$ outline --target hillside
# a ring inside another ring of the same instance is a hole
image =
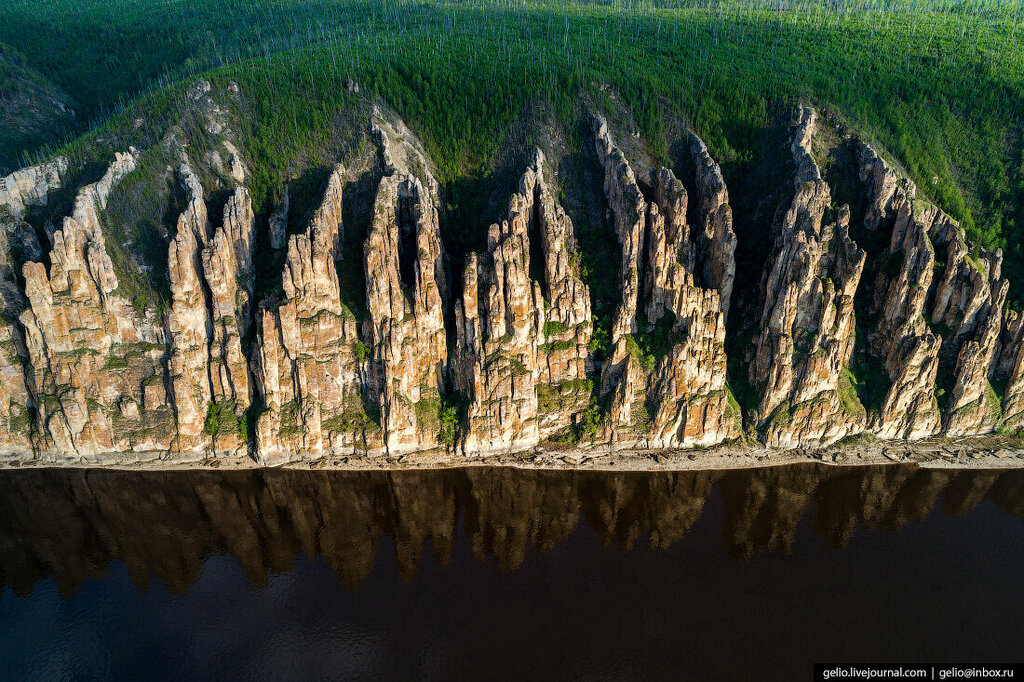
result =
[[[254,192],[260,207],[272,186],[279,183],[301,141],[325,137],[345,79],[354,79],[391,103],[418,133],[438,163],[440,181],[463,187],[488,175],[503,132],[538,95],[551,101],[564,122],[574,110],[581,90],[595,95],[605,83],[615,88],[633,110],[647,139],[664,155],[667,140],[659,125],[663,106],[685,117],[706,141],[733,182],[750,169],[760,151],[758,136],[777,104],[810,101],[837,114],[891,153],[921,189],[964,226],[972,245],[1004,248],[1015,294],[1018,289],[1022,217],[1021,105],[1024,100],[1024,57],[1020,48],[1020,3],[938,4],[845,3],[842,9],[809,1],[782,11],[757,2],[636,4],[448,2],[192,2],[142,3],[114,0],[87,3],[12,1],[0,8],[0,40],[25,55],[29,64],[77,102],[81,120],[101,123],[138,93],[218,65],[251,94],[259,148],[253,161],[260,185]],[[5,143],[0,155],[8,159],[38,149],[47,137]],[[448,202],[460,206],[464,192],[452,190]]]
[[[667,109],[660,118],[667,151],[646,140],[623,97],[606,85],[597,99],[579,98],[571,125],[563,125],[553,103],[538,98],[502,136],[488,183],[472,189],[476,212],[445,207],[440,164],[399,114],[353,79],[344,85],[326,135],[292,150],[298,167],[260,201],[259,136],[250,124],[257,99],[240,82],[197,80],[159,107],[137,108],[68,155],[4,178],[5,397],[6,446],[13,457],[129,462],[156,457],[178,462],[242,452],[265,464],[438,450],[474,455],[611,443],[626,448],[682,448],[748,440],[779,448],[824,445],[865,432],[890,440],[1014,430],[1024,415],[1020,315],[1004,308],[1008,290],[1000,251],[970,251],[963,230],[844,123],[805,106],[779,110],[758,136],[765,149],[756,171],[732,188],[702,138]]]
[[[46,32],[48,6],[13,3],[0,37],[25,53],[19,68],[37,70],[98,123],[38,164],[6,176],[1,186],[4,387],[0,405],[7,455],[54,461],[194,460],[239,452],[266,464],[441,450],[469,455],[582,446],[677,448],[755,441],[774,447],[817,447],[865,433],[885,440],[1016,431],[1024,414],[1021,316],[1014,311],[1020,259],[1022,59],[1014,7],[939,8],[915,12],[865,5],[834,13],[812,6],[778,12],[747,4],[674,8],[573,5],[329,5],[321,12],[297,2],[216,13],[198,2],[172,30],[162,12],[181,11],[173,2],[143,10],[111,0],[79,12],[83,36],[120,30],[120,39],[76,60],[72,44]],[[111,99],[163,83],[110,114]],[[187,26],[207,26],[204,53]]]
[[[16,169],[19,155],[42,146],[58,144],[76,131],[78,123],[71,98],[29,66],[23,56],[0,43],[0,169]]]

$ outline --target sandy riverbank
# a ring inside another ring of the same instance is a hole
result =
[[[408,454],[397,457],[346,455],[327,455],[313,459],[300,457],[280,467],[290,469],[383,470],[430,469],[488,466],[532,469],[634,471],[671,471],[754,468],[802,463],[820,463],[844,466],[890,464],[913,464],[927,468],[981,469],[1024,468],[1024,445],[1019,438],[994,436],[955,439],[935,438],[911,443],[860,438],[818,449],[772,449],[757,445],[734,443],[703,449],[675,450],[627,449],[604,446],[588,448],[568,447],[564,448],[538,447],[523,452],[468,457],[440,450]],[[249,457],[227,456],[182,461],[154,453],[147,457],[134,452],[98,461],[83,458],[50,460],[12,456],[0,457],[0,469],[59,468],[88,468],[126,470],[172,470],[255,469],[264,467]]]

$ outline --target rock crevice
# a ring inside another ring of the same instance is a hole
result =
[[[247,453],[266,466],[352,456],[395,457],[439,449],[470,457],[548,447],[685,448],[753,436],[774,447],[822,446],[865,431],[890,440],[972,435],[1024,426],[1024,318],[1006,307],[1009,285],[1002,275],[1002,253],[968,248],[963,231],[867,144],[846,137],[852,192],[833,191],[815,159],[834,136],[811,108],[801,107],[792,126],[793,173],[774,221],[758,299],[734,296],[737,238],[723,173],[697,135],[685,133],[686,185],[647,150],[598,115],[590,127],[608,213],[599,227],[568,217],[563,164],[536,149],[526,159],[502,220],[489,226],[483,248],[466,256],[461,272],[450,272],[441,227],[442,190],[426,150],[401,120],[380,108],[371,109],[359,149],[329,168],[309,207],[308,186],[292,177],[265,213],[256,215],[241,151],[228,139],[227,116],[205,88],[189,90],[217,144],[199,155],[181,128],[169,132],[160,149],[117,153],[100,179],[80,187],[59,228],[30,226],[37,210],[72,175],[64,158],[17,173],[0,181],[0,454],[56,462],[200,461]],[[140,280],[114,242],[117,195],[153,169],[153,158],[174,160],[158,177],[179,187],[165,221],[166,277],[158,306],[137,295]],[[596,329],[590,285],[596,283],[585,230],[610,227],[619,268],[611,325]],[[740,331],[745,358],[726,358],[726,324]],[[743,379],[747,425],[727,379]],[[832,204],[839,195],[858,197],[854,209]],[[262,273],[273,262],[271,286]]]

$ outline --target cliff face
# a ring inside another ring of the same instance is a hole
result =
[[[381,423],[388,452],[429,449],[438,446],[439,422],[447,354],[443,314],[447,292],[439,230],[437,185],[418,152],[410,149],[426,175],[422,180],[414,175],[410,165],[393,156],[390,148],[392,131],[376,127],[375,136],[380,140],[385,163],[385,174],[380,183],[375,203],[373,224],[365,246],[371,385],[372,397],[380,407]]]
[[[30,214],[64,187],[70,171],[64,158],[19,172],[0,181],[0,451],[5,457],[66,461],[199,460],[246,453],[265,464],[446,449],[458,456],[519,451],[554,441],[645,448],[709,446],[744,435],[743,416],[729,384],[749,377],[747,433],[774,447],[820,446],[863,431],[894,439],[976,434],[1020,426],[1024,417],[1024,320],[1005,306],[1008,284],[1001,276],[1001,253],[972,253],[955,223],[926,201],[873,148],[847,135],[857,207],[833,206],[833,190],[818,164],[825,136],[812,109],[800,109],[791,132],[792,175],[772,226],[758,296],[734,297],[737,239],[724,176],[699,137],[686,133],[684,170],[663,167],[599,116],[591,127],[615,262],[588,262],[579,236],[593,225],[575,224],[564,206],[563,161],[536,150],[527,155],[516,186],[477,252],[466,254],[462,271],[451,273],[441,227],[442,192],[424,147],[398,117],[374,108],[359,133],[360,149],[330,169],[311,198],[285,185],[277,204],[258,216],[246,185],[247,171],[224,110],[206,86],[190,90],[209,139],[201,155],[177,128],[160,141],[163,175],[178,198],[167,229],[164,305],[140,305],[133,292],[139,278],[111,238],[118,218],[107,203],[153,164],[154,149],[118,153],[100,178],[79,188],[61,220],[40,225]],[[596,267],[616,270],[611,325],[597,332],[590,286]],[[731,329],[753,332],[731,367],[726,354],[726,321]]]
[[[787,447],[815,441],[831,442],[865,429],[865,412],[839,393],[853,348],[855,328],[854,297],[866,257],[849,236],[849,207],[843,207],[833,216],[825,216],[832,202],[830,190],[811,154],[811,143],[817,119],[814,110],[802,109],[791,146],[795,170],[793,199],[774,227],[774,245],[766,263],[761,293],[763,302],[751,379],[760,396],[756,419],[764,430],[766,444]]]
[[[722,294],[731,290],[735,267],[733,256],[736,242],[720,172],[696,138],[691,148],[697,170],[699,227],[691,229],[687,221],[688,194],[670,168],[656,169],[649,180],[651,199],[647,202],[629,161],[614,142],[606,121],[598,116],[593,125],[598,156],[605,173],[604,187],[611,218],[621,247],[620,298],[612,324],[610,356],[601,369],[600,392],[611,396],[609,435],[615,441],[655,447],[672,447],[716,444],[739,435],[740,415],[726,387],[725,310]],[[660,358],[645,354],[637,341],[645,336],[662,336],[669,350]]]
[[[34,449],[44,457],[58,459],[72,457],[95,460],[112,451],[127,452],[166,448],[172,434],[168,421],[171,409],[166,398],[163,360],[166,353],[167,331],[153,315],[140,315],[119,292],[119,282],[106,248],[101,216],[111,192],[136,165],[136,153],[119,154],[100,180],[79,190],[71,216],[65,218],[60,229],[52,233],[48,268],[41,262],[27,262],[23,269],[27,306],[19,317],[29,356],[24,368],[27,385],[33,388],[28,404],[36,409],[31,432]]]
[[[970,254],[959,228],[933,205],[916,197],[916,188],[908,181],[900,180],[873,149],[861,143],[857,155],[868,204],[864,227],[869,230],[891,230],[891,239],[876,277],[872,316],[877,325],[868,338],[869,351],[885,370],[890,384],[872,428],[882,437],[916,439],[943,431],[952,436],[987,433],[1001,424],[1014,425],[1015,393],[1009,389],[1017,373],[1014,368],[1016,315],[1004,309],[1009,283],[1001,277],[1002,252]],[[1006,385],[1005,395],[1001,400],[990,381]]]
[[[353,447],[357,442],[372,441],[374,434],[361,429],[360,362],[357,357],[357,323],[351,312],[343,305],[335,262],[342,236],[342,197],[345,169],[337,165],[329,176],[321,203],[305,231],[288,238],[286,260],[282,277],[283,302],[265,302],[258,314],[254,359],[256,383],[266,409],[259,417],[256,436],[259,455],[265,463],[274,464],[285,461],[295,452],[321,452],[326,448]]]
[[[540,439],[565,427],[588,405],[591,391],[587,368],[592,325],[589,294],[579,275],[572,222],[556,202],[544,177],[544,155],[537,149],[532,162],[520,180],[519,190],[511,199],[508,217],[488,230],[486,253],[470,255],[463,276],[463,297],[456,307],[457,353],[454,359],[456,385],[469,397],[468,424],[462,447],[467,451],[512,451],[535,445]]]

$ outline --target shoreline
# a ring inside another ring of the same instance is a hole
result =
[[[1017,438],[988,435],[958,438],[933,438],[914,442],[862,440],[819,448],[775,449],[736,443],[701,449],[671,450],[627,448],[605,445],[588,448],[546,448],[541,446],[515,453],[466,456],[438,450],[409,453],[400,456],[326,455],[313,459],[300,458],[273,466],[264,465],[247,456],[227,455],[202,459],[176,460],[162,458],[155,453],[151,459],[93,460],[85,459],[20,459],[15,456],[0,458],[0,471],[51,469],[88,469],[122,471],[190,471],[275,469],[333,471],[392,471],[496,467],[529,470],[639,472],[752,469],[799,464],[822,464],[832,466],[870,466],[898,464],[934,469],[1024,469],[1024,444]]]

